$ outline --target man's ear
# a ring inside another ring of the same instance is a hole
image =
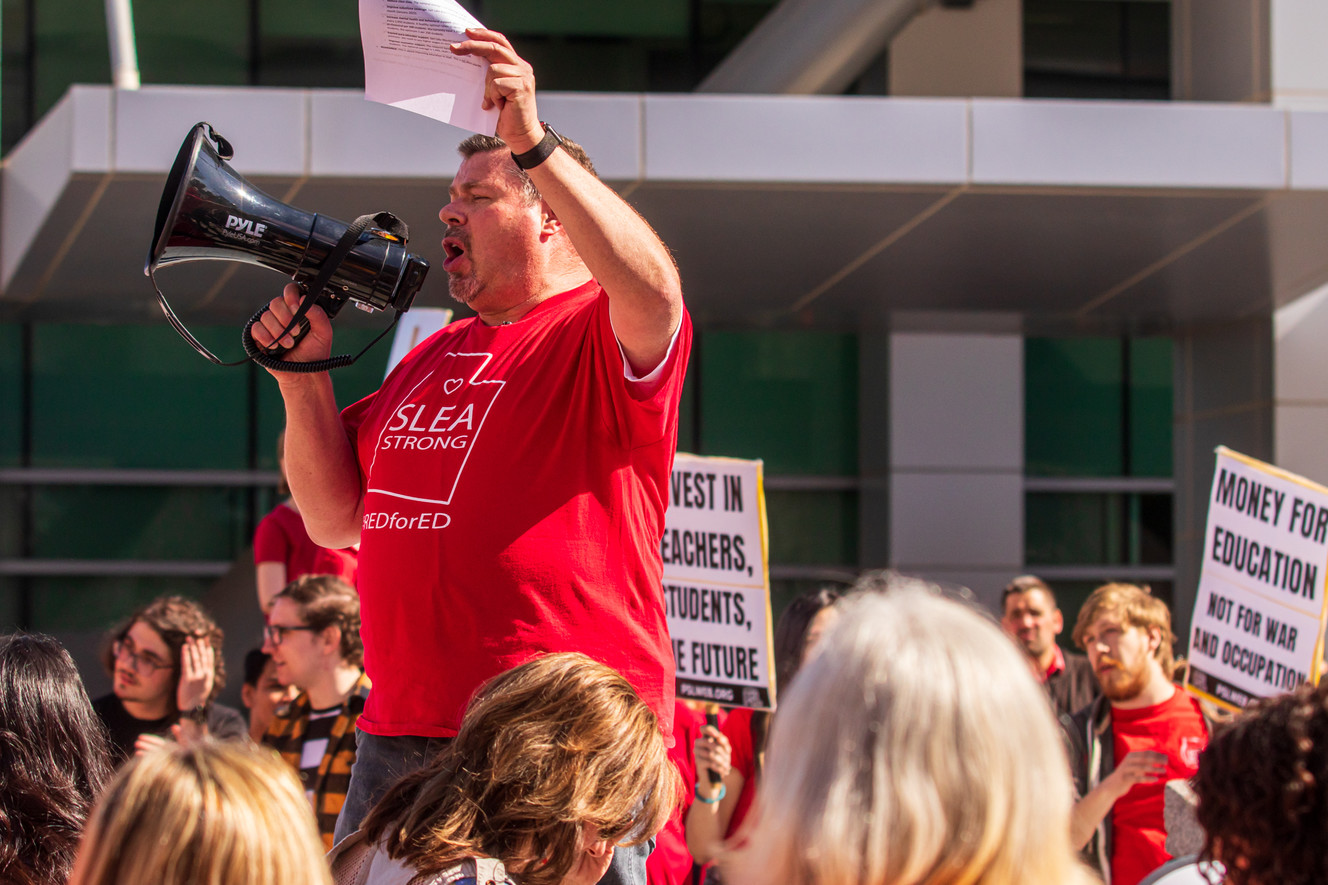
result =
[[[341,628],[335,625],[330,625],[320,633],[320,638],[324,644],[325,648],[333,652],[339,653],[342,636]]]
[[[252,709],[254,702],[254,695],[256,690],[254,686],[244,683],[241,688],[241,698],[243,706],[247,709]]]
[[[1156,656],[1162,642],[1162,634],[1160,628],[1156,627],[1149,627],[1147,630],[1149,650],[1151,655]]]
[[[541,224],[540,233],[543,240],[555,235],[562,230],[561,223],[553,211],[546,202],[540,201],[541,217]]]
[[[1052,617],[1053,634],[1058,636],[1063,632],[1064,624],[1063,614],[1060,609],[1056,609]]]

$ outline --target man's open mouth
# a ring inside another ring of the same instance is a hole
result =
[[[460,239],[453,237],[448,237],[442,241],[445,257],[443,264],[444,271],[466,252],[465,244]]]

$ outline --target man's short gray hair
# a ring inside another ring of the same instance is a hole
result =
[[[502,139],[495,136],[476,134],[468,137],[459,144],[457,150],[464,159],[468,159],[477,154],[499,152],[509,153],[510,149]],[[512,162],[507,172],[520,180],[523,193],[530,203],[538,202],[542,197],[526,171]],[[577,143],[564,137],[562,148],[580,165],[592,174],[598,176],[593,163],[584,149]]]

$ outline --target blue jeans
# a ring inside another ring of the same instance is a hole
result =
[[[405,775],[425,766],[451,739],[410,736],[383,737],[360,731],[357,735],[356,753],[345,803],[337,822],[334,838],[337,842],[355,831],[373,806],[393,783]],[[646,861],[655,844],[653,837],[648,843],[632,847],[620,847],[615,850],[612,864],[599,885],[647,885]]]

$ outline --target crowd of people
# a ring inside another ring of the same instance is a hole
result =
[[[917,579],[871,574],[845,595],[829,589],[792,601],[775,629],[777,711],[698,709],[674,698],[674,659],[664,607],[660,547],[692,330],[676,265],[651,226],[597,176],[586,152],[540,119],[533,70],[501,33],[471,28],[450,52],[488,65],[482,105],[497,112],[496,135],[466,138],[441,217],[450,294],[474,312],[416,346],[369,397],[339,411],[329,374],[273,364],[287,422],[278,457],[290,490],[255,538],[255,580],[266,623],[262,646],[245,656],[243,699],[250,719],[216,702],[227,676],[221,629],[195,601],[165,596],[132,613],[106,637],[112,693],[91,702],[67,653],[50,638],[14,634],[0,641],[0,883],[283,885],[563,885],[730,882],[746,885],[1076,885],[1135,885],[1172,856],[1171,787],[1193,781],[1205,860],[1222,863],[1231,885],[1328,882],[1316,845],[1328,823],[1328,689],[1305,687],[1219,724],[1176,685],[1170,611],[1144,588],[1114,583],[1098,589],[1078,613],[1071,635],[1082,656],[1061,649],[1062,617],[1051,586],[1027,575],[1010,582],[996,618]],[[288,364],[319,362],[331,353],[332,325],[292,283],[251,328],[257,345]]]
[[[135,704],[154,695],[138,680],[115,677],[114,707],[90,701],[70,655],[51,637],[14,633],[0,642],[0,883],[253,883],[590,885],[603,880],[616,853],[644,846],[651,883],[731,882],[740,885],[905,885],[909,883],[1140,883],[1170,859],[1163,791],[1177,780],[1192,788],[1205,875],[1235,885],[1328,882],[1328,688],[1307,685],[1218,721],[1176,686],[1169,609],[1143,587],[1102,585],[1082,605],[1072,631],[1099,692],[1073,714],[1062,713],[1055,677],[1081,665],[1074,653],[1042,647],[1064,629],[1052,589],[1027,575],[1010,583],[999,618],[918,579],[875,573],[843,595],[828,589],[793,600],[776,629],[782,691],[776,713],[734,709],[719,727],[677,717],[671,732],[623,675],[579,652],[543,653],[486,681],[467,706],[457,733],[419,768],[397,774],[363,820],[333,847],[331,837],[354,751],[354,714],[371,691],[360,667],[356,594],[336,576],[302,576],[275,596],[264,655],[250,656],[254,718],[268,719],[261,746],[243,728],[211,729],[213,702],[181,703],[221,683],[221,633],[197,604],[175,597],[154,601],[107,635],[117,671],[159,663],[170,713]],[[686,868],[669,865],[669,828],[680,834]],[[198,676],[200,643],[213,647],[210,682]],[[161,633],[155,624],[184,622],[194,642]]]

